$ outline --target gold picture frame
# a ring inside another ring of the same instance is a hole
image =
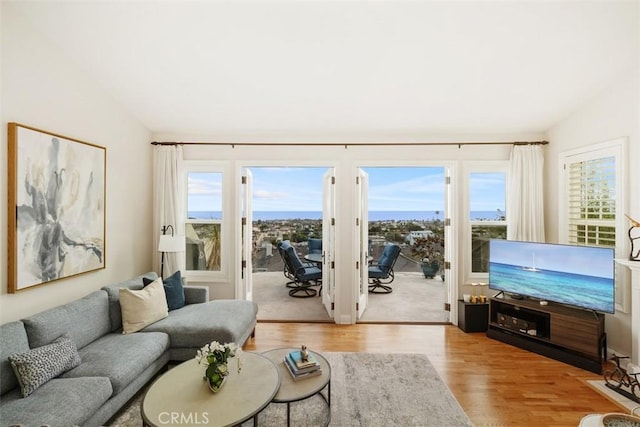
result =
[[[106,148],[97,145],[16,123],[8,123],[8,292],[13,293],[88,272],[105,268],[105,246]]]

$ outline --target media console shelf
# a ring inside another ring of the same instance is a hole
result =
[[[606,336],[604,330],[604,315],[596,312],[577,309],[549,302],[548,305],[540,305],[539,301],[526,299],[520,300],[504,296],[504,298],[490,298],[488,337],[573,365],[597,373],[601,373],[603,360],[606,354]]]

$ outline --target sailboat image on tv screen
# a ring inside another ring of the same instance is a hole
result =
[[[522,269],[526,271],[535,272],[537,272],[541,270],[537,268],[536,267],[536,262],[535,253],[533,253],[532,256],[532,262],[531,266],[523,266]]]

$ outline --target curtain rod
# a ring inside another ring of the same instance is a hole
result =
[[[464,145],[548,145],[549,141],[526,141],[504,142],[422,142],[374,143],[291,143],[281,142],[269,143],[247,142],[239,142],[235,143],[229,142],[163,142],[153,141],[151,145],[169,146],[176,145],[218,145],[235,147],[236,146],[328,146],[343,146],[347,148],[350,146],[354,147],[361,146],[458,146],[459,149]]]

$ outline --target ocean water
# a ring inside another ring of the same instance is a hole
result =
[[[612,279],[547,270],[530,271],[524,270],[522,266],[518,266],[493,262],[489,264],[490,275],[489,280],[490,288],[550,301],[562,303],[602,312],[613,313],[615,304],[614,295],[614,284]]]
[[[383,221],[387,220],[406,221],[414,220],[421,221],[428,221],[437,219],[444,220],[444,211],[369,211],[369,221]],[[318,220],[322,219],[322,211],[253,211],[253,220],[280,220],[307,219]],[[221,219],[221,212],[217,211],[188,211],[189,218],[206,219]],[[471,211],[472,219],[484,219],[493,220],[498,219],[498,211]],[[504,215],[503,211],[500,215]]]

